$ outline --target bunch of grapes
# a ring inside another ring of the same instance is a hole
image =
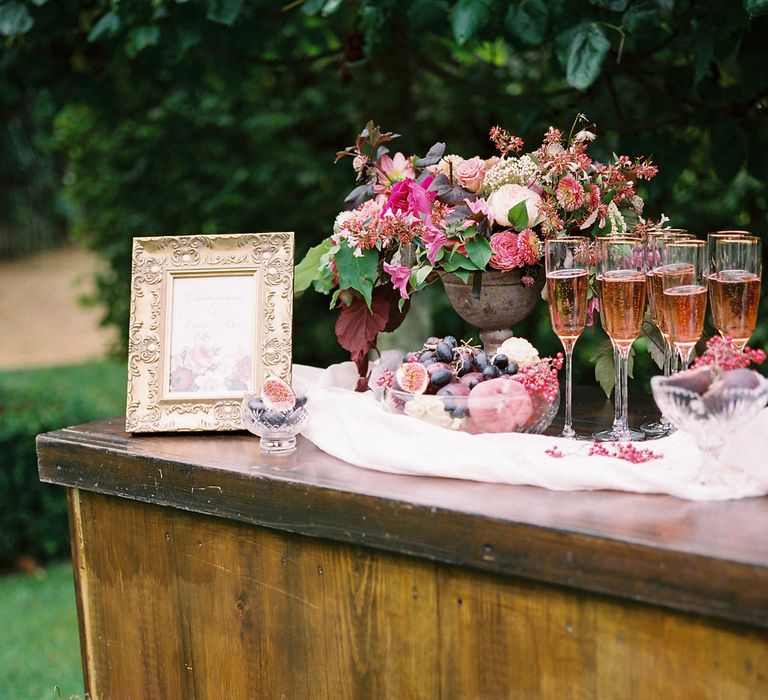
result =
[[[456,383],[471,389],[481,382],[503,376],[514,376],[518,371],[518,366],[501,352],[491,356],[479,347],[465,341],[460,343],[451,335],[442,338],[432,337],[427,339],[420,350],[406,354],[403,359],[404,363],[396,375],[397,388],[410,393],[423,393],[440,395],[454,392],[445,389]]]

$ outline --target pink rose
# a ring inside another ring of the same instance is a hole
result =
[[[185,365],[191,369],[196,375],[200,375],[209,369],[213,365],[214,357],[213,353],[209,347],[202,345],[187,347],[186,354]]]
[[[477,156],[463,161],[455,167],[454,174],[460,185],[471,192],[474,193],[478,192],[483,182],[485,174],[485,162]]]
[[[490,242],[492,253],[489,264],[492,268],[503,271],[508,271],[520,266],[520,262],[518,248],[518,235],[512,231],[506,230],[491,235]]]

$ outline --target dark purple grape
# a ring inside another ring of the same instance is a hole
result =
[[[496,378],[501,375],[501,370],[497,366],[493,365],[488,365],[482,372],[483,377],[487,380]]]
[[[501,370],[505,370],[509,362],[508,358],[505,354],[501,353],[497,353],[493,358],[492,363],[496,366]]]
[[[475,354],[474,361],[476,367],[481,372],[491,364],[487,355],[484,351],[480,350]]]
[[[483,381],[483,379],[479,378],[474,378],[469,381],[468,385],[471,389],[473,388]]]
[[[448,335],[443,338],[443,342],[449,345],[452,349],[457,347],[458,343],[455,337]]]
[[[427,364],[436,360],[434,351],[428,350],[421,353],[419,357],[419,362],[423,364]]]
[[[455,407],[452,412],[452,417],[457,418],[462,418],[468,415],[468,410],[466,404],[462,404]]]
[[[256,397],[249,400],[248,405],[249,410],[255,413],[265,410],[265,406],[261,398]]]
[[[519,369],[517,364],[513,362],[509,362],[505,370],[505,373],[509,376],[513,376],[517,373]]]
[[[307,396],[305,395],[298,395],[296,399],[296,400],[294,408],[299,408],[303,406],[307,403]]]
[[[271,410],[265,410],[259,417],[259,419],[263,424],[273,428],[278,428],[283,426],[287,421],[287,416],[283,413]]]
[[[473,370],[473,356],[471,350],[465,347],[458,350],[456,354],[456,360],[455,365],[457,374],[461,376]]]
[[[453,358],[453,355],[451,346],[443,341],[443,342],[438,343],[435,350],[435,354],[438,360],[444,362],[451,362]]]
[[[451,382],[453,375],[452,370],[445,370],[441,369],[431,374],[431,382],[434,387],[443,387]]]
[[[424,345],[427,346],[433,346],[438,345],[436,344],[440,342],[440,339],[434,336],[429,336],[431,337],[427,338]]]

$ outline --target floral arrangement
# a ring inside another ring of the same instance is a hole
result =
[[[351,147],[337,153],[337,160],[349,156],[359,184],[345,199],[346,208],[336,218],[331,236],[311,250],[297,268],[296,288],[299,292],[313,284],[318,291],[332,295],[331,307],[342,306],[335,333],[364,375],[367,355],[380,331],[393,330],[401,321],[411,295],[445,273],[453,273],[467,283],[473,273],[489,270],[519,271],[523,285],[533,285],[539,277],[545,238],[577,233],[584,235],[606,235],[649,226],[641,218],[643,203],[636,191],[636,181],[654,177],[658,169],[647,159],[616,156],[608,163],[598,163],[586,152],[596,134],[585,128],[565,138],[559,130],[551,126],[538,149],[524,154],[522,139],[495,125],[489,135],[499,155],[486,158],[446,154],[446,144],[437,142],[423,158],[390,152],[384,144],[398,137],[369,122]]]

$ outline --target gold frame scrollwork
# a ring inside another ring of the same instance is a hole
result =
[[[149,237],[138,237],[133,240],[126,421],[126,431],[134,433],[180,431],[222,431],[243,429],[239,408],[242,395],[174,395],[169,389],[171,289],[174,275],[208,276],[253,275],[256,287],[254,329],[251,382],[255,390],[266,375],[271,374],[290,381],[292,354],[292,320],[294,237],[291,232]]]

